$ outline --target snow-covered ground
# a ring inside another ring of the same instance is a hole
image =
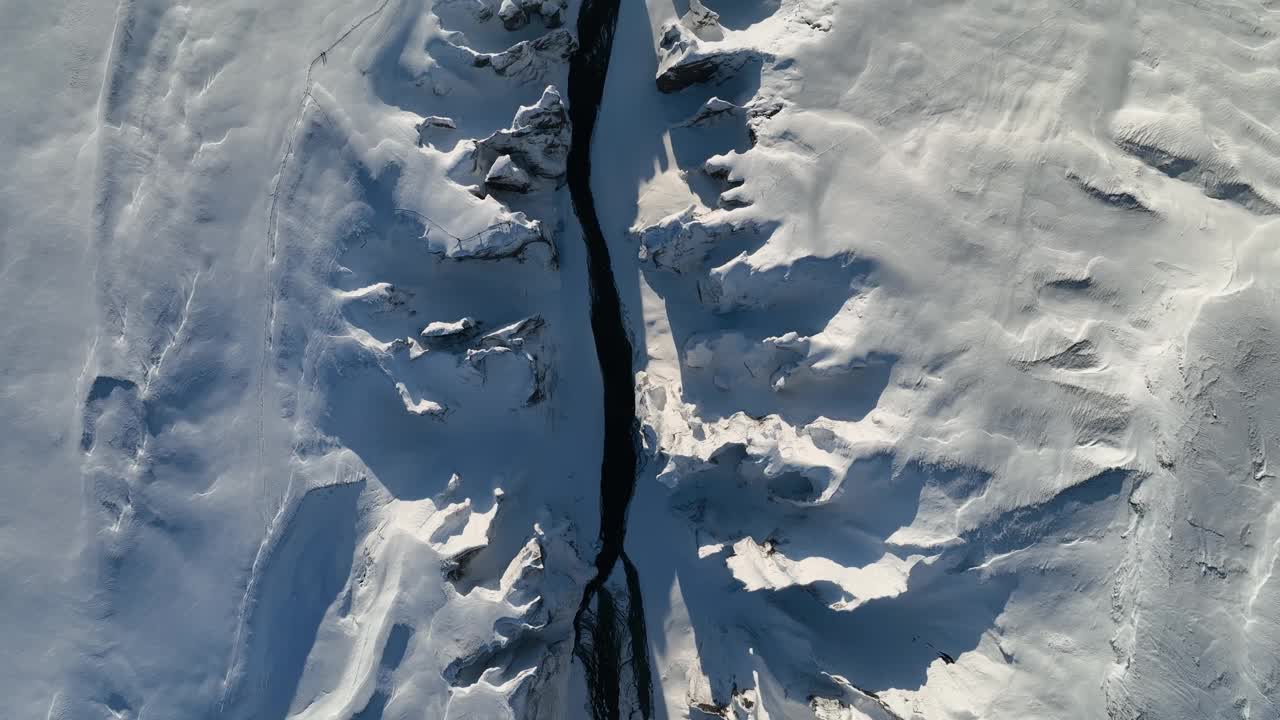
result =
[[[1273,455],[1280,453],[1280,103],[1280,16],[1270,3],[1181,1],[629,0],[622,3],[593,145],[591,186],[632,344],[642,466],[624,530],[641,587],[656,719],[1280,718],[1280,508]],[[586,677],[574,652],[574,620],[598,550],[603,413],[584,242],[565,184],[573,101],[566,82],[581,0],[386,0],[187,3],[11,0],[0,37],[0,288],[7,311],[1,337],[0,641],[4,718],[104,718],[588,718]]]

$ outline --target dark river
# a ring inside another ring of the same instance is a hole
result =
[[[594,720],[618,720],[624,708],[652,718],[652,687],[638,574],[624,551],[628,507],[636,484],[638,444],[633,381],[632,351],[612,270],[608,247],[596,213],[591,186],[591,142],[609,65],[620,0],[584,0],[578,19],[579,50],[572,55],[568,83],[572,137],[568,163],[568,186],[587,247],[591,300],[590,320],[603,383],[604,437],[600,484],[600,550],[595,562],[596,575],[587,586],[575,619],[575,655],[584,667]],[[608,581],[622,562],[621,583]]]

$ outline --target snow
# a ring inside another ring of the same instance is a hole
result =
[[[733,103],[713,96],[701,106],[695,115],[680,124],[685,127],[702,127],[713,125],[738,112],[742,109]]]
[[[28,478],[5,494],[3,563],[20,581],[0,604],[6,619],[5,716],[66,718],[175,717],[333,717],[415,710],[445,718],[452,688],[481,674],[500,690],[468,712],[486,718],[514,692],[535,715],[558,716],[564,701],[572,615],[586,572],[579,550],[593,534],[599,439],[590,431],[599,399],[591,358],[559,350],[590,343],[579,245],[549,251],[568,214],[554,190],[517,209],[468,193],[467,145],[498,130],[546,89],[447,58],[432,66],[419,40],[440,33],[439,18],[413,2],[207,6],[138,2],[100,10],[84,3],[14,10],[11,69],[43,57],[52,69],[3,72],[5,96],[32,98],[2,111],[20,134],[0,144],[18,174],[6,175],[2,204],[6,285],[16,314],[5,335],[37,355],[6,354],[5,408],[18,423],[5,439],[5,477]],[[535,313],[546,323],[518,352],[468,365],[465,343],[413,355],[427,323],[469,317],[487,328],[503,328]],[[430,109],[414,103],[424,74],[456,89]],[[546,66],[551,81],[562,82],[563,66]],[[493,23],[474,32],[508,34]],[[490,98],[477,105],[468,87]]]
[[[1275,502],[1239,460],[1194,470],[1173,455],[1215,456],[1228,446],[1198,434],[1207,406],[1193,399],[1205,369],[1269,336],[1272,320],[1240,320],[1236,342],[1195,350],[1209,298],[1261,290],[1259,276],[1234,286],[1243,238],[1256,237],[1273,201],[1261,167],[1271,155],[1240,124],[1256,95],[1200,84],[1219,32],[1252,48],[1270,20],[1240,6],[1203,13],[1175,4],[1134,17],[1110,5],[897,7],[785,1],[771,14],[709,1],[725,30],[720,40],[694,39],[664,3],[651,3],[651,22],[667,49],[652,59],[658,89],[680,93],[652,100],[654,120],[643,132],[620,116],[600,133],[653,149],[656,160],[636,159],[638,204],[618,210],[613,226],[627,229],[642,274],[631,305],[645,331],[647,361],[638,384],[654,480],[632,516],[655,537],[686,537],[683,556],[631,539],[654,626],[682,606],[683,621],[653,641],[697,653],[704,679],[671,679],[663,694],[673,717],[702,702],[721,707],[754,677],[770,675],[788,692],[762,704],[770,713],[806,718],[806,694],[851,706],[851,690],[823,685],[821,672],[848,677],[901,717],[1185,717],[1275,714],[1262,666],[1244,666],[1247,582],[1232,594],[1231,558],[1258,557],[1256,582],[1269,582],[1273,542],[1238,539],[1266,522],[1238,516],[1245,501],[1207,498],[1238,484],[1268,498],[1257,511],[1269,516]],[[729,107],[770,108],[751,122],[749,144],[685,119]],[[1204,511],[1240,517],[1227,532],[1197,518]],[[677,82],[669,70],[697,63],[701,85]],[[1194,629],[1173,619],[1198,601],[1219,607],[1193,610]],[[1240,447],[1262,419],[1236,420]],[[634,93],[624,102],[628,118],[640,117]],[[674,575],[682,593],[669,601],[666,585]],[[1235,67],[1261,67],[1231,51]],[[1165,590],[1174,576],[1188,600]],[[691,667],[688,657],[667,657],[667,665]],[[1236,391],[1235,407],[1260,390]]]
[[[516,30],[528,24],[532,15],[540,15],[547,26],[556,27],[562,23],[567,4],[566,0],[502,0],[498,15],[507,30]]]
[[[1280,154],[1275,138],[1276,15],[1258,3],[967,2],[650,0],[623,4],[593,147],[593,188],[633,346],[642,470],[627,521],[627,552],[639,572],[658,718],[1267,718],[1280,716],[1280,505],[1277,501]],[[18,2],[8,11],[0,57],[0,272],[7,316],[0,328],[0,462],[7,481],[0,506],[5,718],[586,718],[584,673],[573,654],[574,618],[597,551],[602,410],[582,236],[563,185],[571,133],[566,61],[575,50],[578,0],[404,0],[188,3]]]
[[[526,192],[530,186],[530,179],[528,173],[514,163],[509,155],[501,155],[494,162],[485,178],[485,182],[490,188],[515,192]]]
[[[570,132],[567,114],[559,91],[553,86],[547,86],[537,103],[518,108],[510,128],[499,131],[477,143],[480,164],[490,163],[496,165],[502,157],[508,157],[504,164],[513,164],[517,158],[523,167],[517,164],[514,168],[543,178],[556,179],[565,176]]]
[[[446,338],[461,335],[476,327],[476,321],[469,317],[464,317],[456,321],[437,321],[430,323],[421,331],[420,335],[425,338]]]
[[[474,66],[491,68],[496,74],[525,82],[532,82],[545,79],[549,74],[559,72],[555,69],[566,61],[576,47],[576,41],[570,32],[559,28],[533,40],[522,41],[500,52],[492,53],[477,53],[470,51]]]

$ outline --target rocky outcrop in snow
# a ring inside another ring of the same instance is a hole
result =
[[[460,237],[449,235],[433,225],[427,225],[423,237],[431,243],[432,252],[452,260],[492,260],[520,255],[528,245],[542,243],[550,244],[541,222],[528,219],[524,212],[502,213],[493,224],[470,236]],[[441,233],[446,237],[440,238]]]
[[[515,78],[525,82],[530,82],[544,78],[551,72],[558,70],[558,66],[566,61],[577,48],[577,43],[572,34],[565,29],[558,29],[533,40],[523,41],[499,53],[472,53],[474,64],[478,67],[490,67],[500,76]]]
[[[746,232],[763,232],[766,228],[765,224],[753,218],[733,218],[725,211],[700,212],[692,205],[680,212],[669,216],[652,225],[631,229],[631,235],[639,241],[639,259],[650,263],[656,268],[677,273],[689,272],[702,266],[711,248],[734,234]]]
[[[491,189],[520,193],[527,192],[530,188],[531,181],[528,173],[513,162],[509,155],[500,155],[490,168],[485,179],[485,185]]]
[[[549,391],[550,366],[541,339],[541,333],[547,322],[540,316],[534,315],[485,334],[476,340],[473,347],[466,350],[465,361],[484,376],[487,360],[492,357],[512,353],[519,355],[527,362],[529,373],[529,391],[524,405],[534,405],[547,398]]]
[[[436,321],[428,324],[420,333],[421,337],[428,340],[436,340],[457,339],[468,334],[477,327],[476,321],[470,317],[463,317],[456,321]]]
[[[767,97],[758,96],[745,105],[739,105],[717,97],[710,98],[691,116],[677,125],[677,127],[696,128],[712,127],[736,119],[745,119],[746,126],[751,145],[755,145],[758,139],[760,129],[764,122],[781,112],[784,106],[781,101]]]
[[[663,93],[674,93],[696,84],[705,83],[719,83],[731,77],[751,61],[766,58],[766,54],[758,50],[727,41],[704,41],[682,21],[669,23],[664,26],[659,44],[660,56],[659,68],[656,80],[657,88]],[[706,35],[706,25],[702,33]]]
[[[526,342],[547,325],[543,317],[535,315],[504,326],[481,337],[477,347],[484,348],[504,347],[515,348],[522,348]]]
[[[316,647],[325,661],[307,665],[308,689],[322,681],[326,691],[313,691],[304,708],[290,716],[303,720],[348,717],[399,715],[424,706],[441,708],[437,717],[536,717],[558,712],[553,683],[567,661],[564,639],[571,635],[572,606],[586,570],[573,548],[572,525],[540,511],[543,521],[522,529],[503,527],[500,517],[511,512],[504,503],[505,492],[497,487],[488,501],[459,496],[461,481],[456,474],[441,497],[412,500],[393,499],[370,493],[366,502],[369,520],[353,540],[356,563],[340,589],[345,610],[327,615],[316,629]],[[448,714],[432,693],[449,693]],[[504,544],[504,533],[520,532],[511,546]],[[494,555],[490,562],[476,562],[484,554]],[[314,516],[306,518],[313,527],[321,521]],[[420,675],[429,678],[431,684],[413,680]],[[494,669],[514,666],[509,673]]]
[[[423,147],[429,144],[429,136],[435,131],[446,131],[456,129],[456,124],[451,118],[435,115],[424,117],[420,123],[415,126],[418,136],[418,146]]]
[[[777,115],[786,107],[781,100],[765,96],[758,96],[744,106],[747,122],[747,129],[751,145],[754,146],[758,141],[761,128],[765,122]]]
[[[402,382],[395,385],[396,389],[407,411],[415,415],[440,419],[444,418],[448,412],[448,408],[441,403],[424,398],[414,398],[406,384]]]
[[[680,127],[704,127],[717,124],[727,119],[738,116],[742,111],[742,107],[718,97],[712,97],[703,104],[695,114],[678,125]]]
[[[707,41],[717,41],[724,39],[724,31],[719,22],[719,14],[708,8],[699,0],[690,0],[688,11],[681,19],[680,23],[693,32],[699,39]]]
[[[366,305],[375,312],[403,308],[412,298],[412,293],[406,291],[386,282],[381,282],[353,290],[336,292],[336,296],[342,304],[357,303]]]
[[[547,86],[537,104],[521,107],[515,115],[511,127],[497,132],[476,143],[476,165],[489,176],[498,168],[497,180],[503,189],[513,189],[521,184],[521,173],[547,180],[559,181],[565,174],[571,132],[568,114],[559,92],[554,86]],[[486,182],[492,184],[487,176]]]
[[[497,15],[507,30],[517,30],[527,25],[533,16],[540,15],[547,27],[559,27],[563,22],[563,15],[567,7],[567,0],[503,0]]]

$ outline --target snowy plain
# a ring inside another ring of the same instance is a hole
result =
[[[724,719],[1280,718],[1280,510],[1273,454],[1280,453],[1280,102],[1280,8],[1260,1],[622,0],[591,144],[590,187],[631,349],[639,468],[623,527],[629,576],[607,587],[640,615],[613,668],[616,717]],[[1,716],[20,719],[599,718],[600,668],[584,671],[580,610],[602,542],[603,373],[596,354],[587,242],[568,185],[581,0],[6,1],[0,36],[0,334],[0,574]]]

